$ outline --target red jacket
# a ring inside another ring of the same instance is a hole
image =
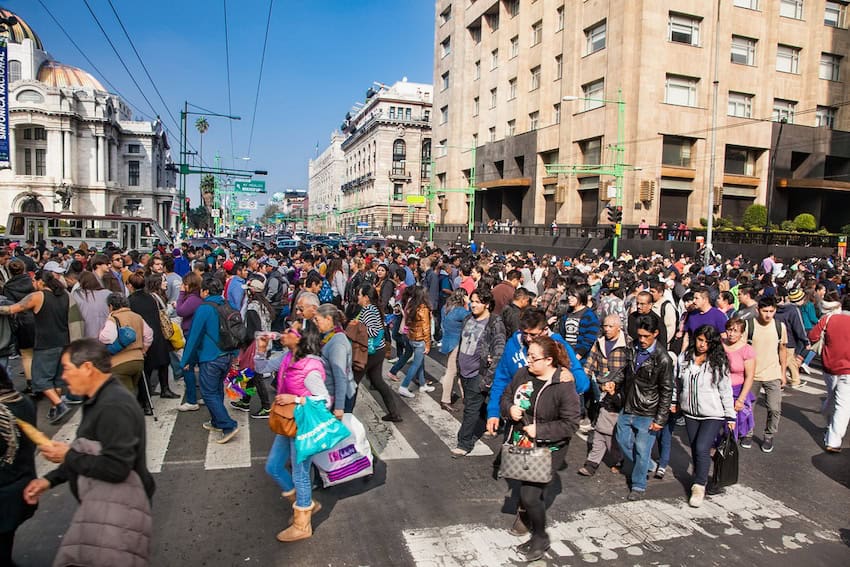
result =
[[[835,375],[843,375],[850,374],[850,343],[847,339],[850,334],[850,313],[844,312],[823,316],[809,333],[809,340],[814,342],[820,339],[821,335],[825,329],[826,334],[822,351],[822,358],[825,372]]]

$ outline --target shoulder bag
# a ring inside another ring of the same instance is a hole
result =
[[[826,333],[829,320],[833,314],[828,315],[819,339],[810,345],[809,349],[820,355],[822,354],[823,345],[825,344]]]
[[[500,476],[504,478],[533,483],[548,484],[552,478],[552,461],[551,450],[547,447],[538,447],[536,439],[531,439],[532,447],[528,448],[520,447],[509,442],[503,444],[501,450]],[[544,390],[552,383],[551,378],[541,389],[537,396],[533,410],[532,424],[536,423],[536,406]],[[508,435],[509,440],[513,435]]]
[[[158,313],[161,332],[167,341],[171,341],[175,331],[171,320],[168,316],[164,303],[158,295],[153,293],[151,294],[158,306]]]
[[[274,433],[288,437],[295,437],[297,433],[297,428],[294,416],[294,412],[296,404],[292,403],[283,405],[273,402],[270,409],[269,422],[269,427]],[[279,374],[279,380],[281,380],[288,367],[283,369]]]

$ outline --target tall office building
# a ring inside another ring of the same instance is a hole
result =
[[[846,56],[850,42],[847,26],[847,2],[816,0],[487,0],[437,0],[436,5],[433,139],[445,151],[435,151],[436,189],[466,187],[474,173],[476,221],[517,219],[522,224],[562,223],[592,225],[605,221],[604,208],[610,197],[619,195],[610,167],[595,172],[592,164],[614,165],[618,141],[623,141],[623,174],[619,200],[626,224],[686,221],[691,226],[712,212],[738,222],[749,204],[767,202],[771,182],[771,219],[778,220],[811,211],[821,224],[833,229],[850,221],[846,196],[850,186],[850,145],[845,130],[850,129]],[[466,223],[465,194],[447,191],[439,200],[438,221],[450,224]],[[708,204],[713,168],[714,200]]]

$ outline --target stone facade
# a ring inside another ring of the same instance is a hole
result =
[[[309,178],[308,193],[309,199],[308,226],[310,231],[316,233],[326,233],[330,231],[337,231],[336,222],[336,214],[341,208],[341,193],[340,188],[343,182],[345,170],[345,157],[341,147],[344,137],[339,131],[334,131],[330,138],[330,145],[319,155],[309,162]]]

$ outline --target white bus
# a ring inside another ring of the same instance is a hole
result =
[[[9,215],[5,238],[12,241],[31,241],[35,243],[42,240],[48,243],[54,239],[60,240],[66,245],[78,248],[82,242],[101,251],[109,242],[123,250],[149,251],[159,242],[171,247],[172,241],[170,237],[155,220],[149,218],[131,217],[116,215],[82,215],[71,213],[57,213],[15,212]]]

